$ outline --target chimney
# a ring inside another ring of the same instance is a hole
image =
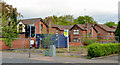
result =
[[[91,26],[94,26],[94,23],[90,23]]]

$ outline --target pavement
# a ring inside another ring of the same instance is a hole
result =
[[[75,58],[77,57],[62,57],[58,56],[54,57],[43,56],[38,54],[31,54],[31,58],[28,57],[30,56],[26,53],[22,53],[10,52],[2,52],[2,62],[5,63],[118,63],[118,55],[113,56],[109,57],[102,58],[92,59],[87,59],[80,57]]]

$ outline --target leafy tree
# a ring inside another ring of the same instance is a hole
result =
[[[54,34],[50,34],[50,31],[49,32],[46,30],[44,30],[48,33],[44,34],[43,35],[44,38],[42,39],[44,47],[45,47],[45,49],[54,43],[56,40],[53,40],[54,36]],[[50,30],[51,28],[51,24],[50,22],[49,29]]]
[[[115,32],[115,36],[119,36],[119,40],[118,38],[116,38],[120,43],[120,22],[119,20],[117,28]]]
[[[118,25],[114,23],[116,22],[107,22],[103,24],[107,25],[109,27],[114,25]]]
[[[17,38],[18,37],[17,26],[18,21],[17,20],[18,15],[20,17],[21,16],[20,13],[17,12],[17,9],[12,7],[12,5],[9,5],[4,2],[0,2],[0,3],[2,6],[2,10],[1,19],[2,21],[0,27],[1,25],[2,31],[2,35],[5,39],[4,38],[5,43],[9,46],[11,46],[12,37],[13,38]]]
[[[96,24],[97,23],[92,17],[88,16],[79,16],[76,20],[78,21],[74,23],[81,24],[85,24],[87,21],[89,24],[92,23]]]
[[[53,22],[54,23],[60,25],[73,25],[74,23],[74,17],[71,15],[67,15],[58,17],[54,15],[52,16],[51,17],[51,18]]]

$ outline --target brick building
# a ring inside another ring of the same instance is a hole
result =
[[[114,37],[115,36],[114,33],[116,29],[112,28],[109,27],[103,24],[95,24],[94,26],[95,28],[98,32],[98,37],[101,39],[103,39],[107,36],[111,37],[109,36],[113,37],[112,36]]]
[[[87,22],[85,25],[81,24],[75,24],[70,30],[70,45],[79,45],[80,43],[80,37],[83,38],[86,36],[90,36],[93,37],[97,36],[97,31],[94,27],[93,24],[90,24],[90,26]]]

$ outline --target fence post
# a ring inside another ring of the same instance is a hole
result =
[[[81,36],[80,38],[80,57],[82,52],[81,45]]]

